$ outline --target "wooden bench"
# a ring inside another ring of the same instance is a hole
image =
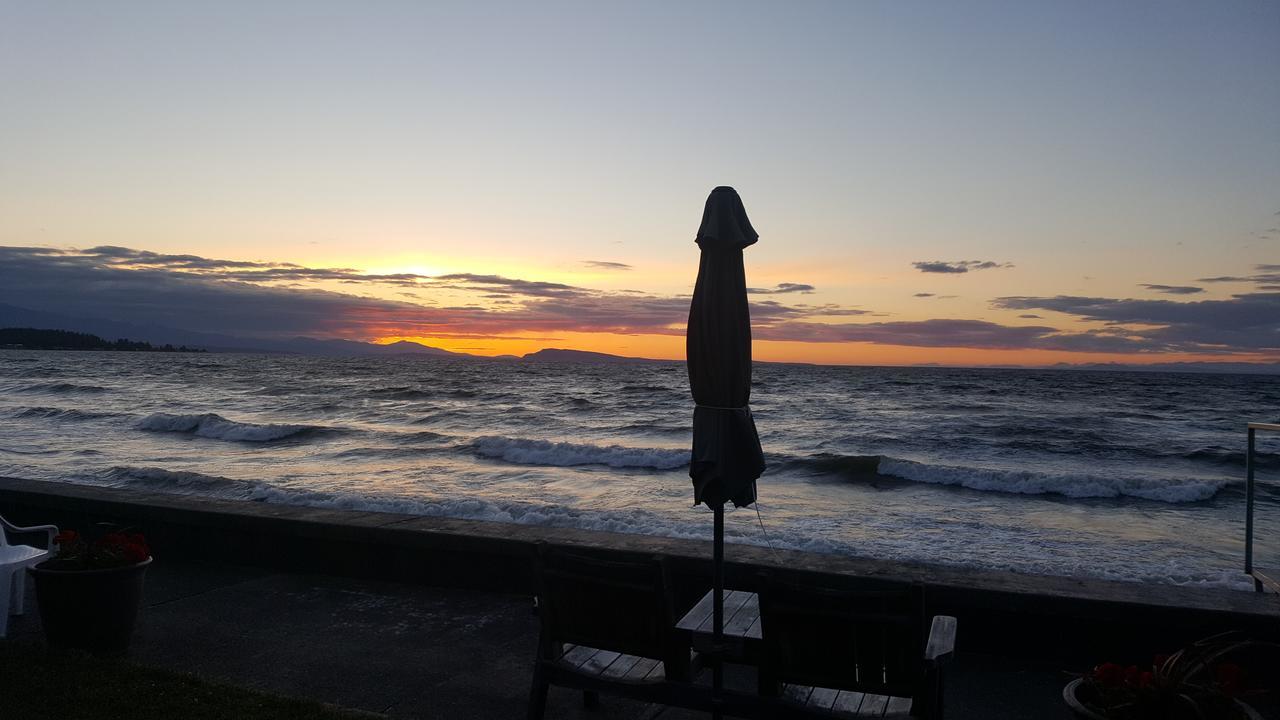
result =
[[[769,700],[768,717],[942,718],[942,667],[954,652],[956,618],[938,615],[925,625],[923,588],[867,590],[784,583],[762,576],[759,597],[761,648],[759,662],[759,697]]]
[[[694,684],[703,659],[689,648],[709,648],[712,634],[711,592],[675,623],[667,568],[659,558],[627,557],[606,560],[540,545],[538,555],[540,635],[529,708],[530,720],[542,719],[549,685],[581,689],[589,706],[596,692],[747,718],[911,717],[941,719],[942,667],[954,651],[956,619],[939,615],[926,625],[922,587],[915,586],[869,589],[782,583],[762,574],[759,593],[732,590],[725,592],[725,643],[713,649],[725,660],[759,667],[757,691],[725,690],[717,698],[706,684]]]
[[[555,549],[542,545],[538,551],[538,605],[541,627],[528,713],[530,720],[542,719],[549,685],[583,689],[585,704],[594,705],[596,692],[695,709],[711,710],[709,688],[692,684],[701,664],[675,628],[675,615],[665,567],[660,558],[638,557],[605,560]]]

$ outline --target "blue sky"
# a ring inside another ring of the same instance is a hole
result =
[[[689,291],[697,258],[692,238],[707,190],[722,183],[737,186],[763,239],[747,255],[752,285],[806,284],[815,291],[787,300],[867,313],[805,318],[815,324],[973,322],[1083,333],[1141,332],[1151,318],[1100,319],[1054,297],[1194,304],[1271,293],[1258,281],[1199,283],[1205,277],[1257,278],[1280,259],[1280,5],[1242,2],[685,3],[8,3],[0,11],[0,245],[67,249],[118,245],[152,252],[390,273],[491,275],[672,299]],[[783,359],[937,361],[868,329],[809,329],[763,349]],[[672,333],[620,340],[617,322],[562,338],[597,350],[637,344],[661,355],[679,352]],[[493,352],[533,347],[548,332],[509,319],[493,325]],[[1271,350],[1214,342],[1197,348],[1147,347],[1145,353],[1273,354]],[[439,306],[457,300],[426,289],[418,300],[371,282],[359,294]],[[400,314],[401,332],[343,327],[354,336],[420,336],[446,344]],[[993,266],[964,273],[924,273],[916,263],[992,262]],[[1044,298],[1030,312],[999,298]],[[971,361],[977,348],[954,347],[946,355]],[[1201,288],[1180,296],[1151,287]],[[469,299],[493,313],[504,311],[483,298]],[[316,282],[315,291],[350,290]],[[590,261],[627,265],[616,272]],[[1250,332],[1280,334],[1265,323]]]

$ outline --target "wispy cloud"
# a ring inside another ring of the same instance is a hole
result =
[[[310,268],[284,263],[225,261],[189,255],[169,255],[112,247],[82,251],[42,248],[0,247],[0,302],[86,318],[99,318],[245,336],[385,337],[390,335],[458,338],[553,337],[566,332],[677,335],[683,333],[690,300],[687,294],[665,295],[633,290],[607,291],[559,283],[479,273],[366,275],[350,268]],[[1003,309],[1055,311],[1107,324],[1105,328],[1073,333],[1044,324],[1014,326],[980,320],[941,318],[916,321],[843,322],[839,319],[875,319],[881,312],[831,303],[811,304],[784,302],[789,293],[806,293],[802,283],[782,283],[750,303],[755,338],[765,340],[823,343],[860,342],[926,347],[1064,350],[1086,352],[1156,353],[1170,351],[1232,353],[1269,351],[1280,347],[1280,293],[1246,293],[1224,300],[1186,302],[1057,296],[999,298],[992,304]],[[383,284],[395,300],[317,288],[316,279],[360,284],[362,292]],[[1260,274],[1276,272],[1276,266],[1258,266]],[[1041,319],[1038,314],[1024,313],[1022,319]]]
[[[117,246],[98,246],[81,251],[82,255],[99,257],[103,262],[117,266],[162,267],[174,269],[199,270],[218,270],[230,268],[298,268],[302,267],[291,263],[280,263],[211,259],[193,255],[162,254],[153,252]]]
[[[774,288],[748,288],[748,293],[755,294],[779,294],[798,293],[809,294],[815,291],[815,287],[809,284],[785,282],[777,284]]]
[[[1007,262],[1003,263],[992,261],[970,260],[962,260],[958,261],[918,261],[911,264],[923,273],[950,274],[961,274],[976,270],[982,270],[1000,268],[1013,268],[1013,264]]]
[[[1140,286],[1153,291],[1168,294],[1182,295],[1195,294],[1203,292],[1203,288],[1192,286],[1177,286],[1158,284],[1141,284]]]
[[[501,337],[513,333],[559,331],[674,334],[683,332],[690,301],[689,295],[660,295],[633,290],[605,291],[559,283],[478,273],[368,275],[349,268],[309,268],[291,264],[227,261],[110,247],[79,251],[42,248],[0,247],[0,302],[84,317],[97,317],[210,332],[257,335],[287,334],[358,337],[396,335]],[[836,305],[791,305],[769,299],[751,303],[752,320],[762,329],[801,318],[865,314],[870,311]],[[336,281],[344,283],[399,287],[395,294],[420,298],[419,302],[383,299],[306,287],[283,286],[283,282]],[[778,292],[807,292],[804,286],[794,283],[777,286]],[[439,306],[427,306],[440,294],[451,299]]]
[[[1245,276],[1220,276],[1200,278],[1196,281],[1207,283],[1246,283],[1267,284],[1280,284],[1280,264],[1258,264],[1254,266],[1256,274]]]
[[[561,283],[516,279],[495,275],[486,275],[467,273],[454,273],[427,278],[428,282],[441,287],[450,287],[487,292],[499,291],[528,297],[561,298],[592,294],[590,290]]]
[[[1020,310],[1035,309],[1056,311],[1088,320],[1106,323],[1111,327],[1105,333],[1120,335],[1144,343],[1148,349],[1193,352],[1251,351],[1280,349],[1280,293],[1260,292],[1233,295],[1230,299],[1183,302],[1168,300],[1148,300],[1069,296],[1041,297],[1002,297],[992,301],[996,308]]]
[[[939,318],[927,320],[840,324],[836,325],[796,322],[754,333],[762,339],[814,342],[859,342],[917,347],[956,347],[999,350],[1062,350],[1074,352],[1139,353],[1158,349],[1152,343],[1117,332],[1095,331],[1080,333],[1065,333],[1050,326],[1012,326],[980,320]]]
[[[595,269],[607,270],[626,271],[632,270],[634,266],[624,263],[607,261],[587,260],[582,262],[582,264]]]

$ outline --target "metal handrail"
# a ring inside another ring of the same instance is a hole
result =
[[[1280,424],[1262,423],[1247,423],[1248,437],[1246,460],[1246,532],[1245,555],[1245,573],[1253,578],[1256,592],[1263,592],[1267,585],[1280,594],[1280,579],[1271,578],[1253,567],[1253,543],[1255,476],[1254,460],[1256,431],[1265,431],[1280,432]]]

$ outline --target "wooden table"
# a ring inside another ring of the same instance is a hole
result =
[[[757,594],[749,592],[725,589],[724,594],[724,627],[723,634],[726,640],[736,642],[742,645],[758,643],[761,639],[759,603]],[[676,628],[692,634],[695,641],[695,650],[698,643],[709,643],[714,634],[713,591],[708,591],[690,611],[676,623]]]
[[[910,699],[865,693],[794,685],[782,687],[783,696],[818,714],[841,717],[907,718],[911,707]],[[724,644],[720,649],[721,658],[730,662],[757,664],[762,637],[758,596],[754,593],[726,589],[724,593]],[[713,643],[713,591],[708,591],[690,611],[676,623],[676,628],[691,633],[694,650],[715,650]]]

